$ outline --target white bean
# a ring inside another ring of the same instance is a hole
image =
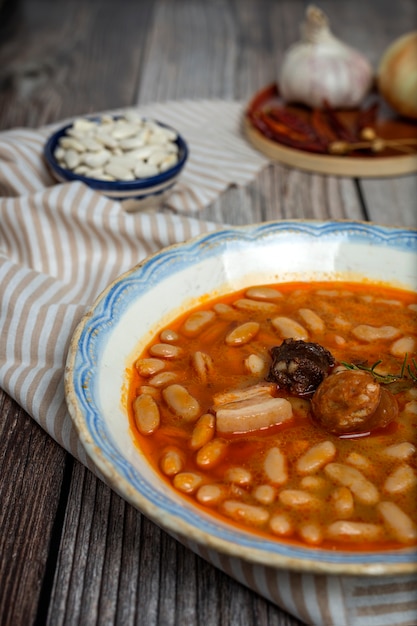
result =
[[[378,509],[386,525],[397,540],[403,543],[408,543],[416,540],[417,536],[417,526],[407,514],[399,507],[394,502],[383,501],[378,504]]]
[[[199,474],[192,472],[180,472],[174,476],[173,483],[174,487],[180,491],[190,494],[194,492],[199,488],[203,481],[203,478]]]
[[[234,302],[233,306],[240,310],[255,311],[265,312],[269,312],[273,313],[279,310],[277,305],[273,303],[253,300],[248,298],[241,298]]]
[[[269,517],[268,511],[262,507],[253,505],[251,505],[234,500],[226,500],[221,507],[223,513],[236,520],[252,525],[261,525],[267,522]]]
[[[201,416],[196,423],[194,427],[189,445],[192,450],[196,450],[202,447],[212,439],[214,435],[215,429],[215,416],[207,413]]]
[[[269,526],[272,532],[277,535],[282,536],[288,536],[292,535],[294,531],[293,526],[289,517],[284,513],[277,513],[272,516],[269,522]]]
[[[135,366],[139,374],[144,377],[148,377],[153,375],[165,368],[165,362],[160,359],[154,358],[141,358],[136,361]]]
[[[356,325],[352,330],[353,335],[357,338],[363,341],[368,342],[372,342],[377,341],[383,339],[393,339],[400,334],[400,330],[392,326],[386,326],[374,327],[366,324]]]
[[[362,473],[357,469],[341,463],[332,462],[325,466],[324,471],[330,478],[340,485],[348,487],[359,502],[370,505],[376,504],[379,500],[379,495],[378,491],[374,485],[364,477]]]
[[[232,467],[227,470],[225,474],[225,480],[243,486],[249,485],[252,481],[252,476],[251,472],[241,467]]]
[[[320,318],[318,314],[312,310],[307,308],[301,308],[298,312],[303,321],[307,328],[309,330],[314,333],[323,333],[325,330],[325,326],[324,321]]]
[[[276,490],[273,486],[266,484],[263,484],[256,486],[252,493],[253,497],[262,504],[266,505],[270,504],[275,500],[276,496]]]
[[[247,322],[238,326],[231,331],[227,334],[225,339],[225,343],[230,346],[238,346],[246,344],[252,340],[260,330],[260,324],[256,322]]]
[[[376,541],[382,537],[383,529],[381,525],[371,523],[359,522],[348,520],[341,520],[331,523],[326,530],[326,535],[328,538],[342,541],[358,542],[365,541]]]
[[[171,344],[163,343],[158,343],[151,346],[149,350],[150,354],[155,357],[159,358],[174,359],[178,357],[182,354],[182,349],[179,347]]]
[[[145,435],[150,435],[159,427],[160,421],[160,414],[158,406],[153,397],[148,394],[144,394],[137,396],[133,402],[133,409],[136,425],[140,432]]]
[[[247,289],[245,295],[247,298],[251,298],[257,300],[273,300],[271,301],[282,299],[282,294],[277,290],[275,288],[263,286],[254,286]]]
[[[417,476],[412,468],[406,464],[402,464],[395,469],[387,478],[384,484],[384,490],[390,494],[396,494],[405,492],[416,486],[417,482]]]
[[[302,509],[315,509],[320,508],[322,503],[320,499],[304,490],[298,489],[285,489],[280,492],[278,497],[280,501],[283,505],[291,508]]]
[[[383,449],[382,452],[389,457],[395,459],[402,460],[406,460],[414,454],[416,450],[415,446],[409,442],[400,442],[402,443],[393,444]]]
[[[208,484],[200,486],[196,494],[196,499],[202,504],[209,505],[217,505],[226,495],[226,490],[223,485],[213,484]]]
[[[197,465],[201,468],[210,468],[216,465],[222,458],[226,452],[227,448],[227,441],[217,438],[211,440],[202,446],[198,451],[196,455],[196,461]]]
[[[315,472],[332,460],[336,455],[336,449],[334,444],[330,441],[324,441],[313,446],[298,459],[296,466],[297,471],[302,474],[309,474]]]
[[[264,460],[263,467],[265,474],[272,483],[276,485],[281,485],[286,483],[288,479],[287,459],[281,450],[276,447],[271,447],[267,453]]]
[[[272,324],[274,327],[284,339],[287,338],[292,338],[300,340],[308,340],[308,333],[305,328],[296,321],[291,318],[283,316],[279,316],[272,319]]]
[[[199,417],[200,411],[200,406],[197,400],[190,394],[186,388],[179,384],[171,384],[162,391],[163,397],[169,408],[178,416],[187,421],[194,421]]]
[[[390,350],[391,354],[397,357],[403,357],[407,354],[413,353],[416,347],[416,341],[414,337],[409,336],[405,336],[396,340],[391,346]]]
[[[205,328],[212,322],[215,317],[214,311],[197,311],[190,314],[190,315],[184,323],[181,329],[184,334],[189,337],[194,337],[198,335]]]

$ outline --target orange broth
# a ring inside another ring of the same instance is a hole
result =
[[[211,440],[221,440],[222,451],[218,459],[206,466],[197,463],[198,449],[191,449],[190,441],[200,415],[213,413],[213,396],[222,392],[250,387],[264,381],[271,362],[270,349],[281,344],[284,338],[270,322],[276,316],[286,316],[305,328],[309,341],[322,345],[331,352],[337,363],[366,363],[368,367],[379,361],[378,371],[395,375],[401,373],[405,360],[417,375],[413,362],[417,357],[417,294],[381,285],[342,282],[268,284],[282,295],[276,299],[248,297],[248,288],[205,303],[196,310],[215,311],[214,319],[194,336],[186,336],[182,330],[191,310],[170,323],[167,343],[181,347],[181,356],[163,359],[163,372],[171,372],[174,382],[183,386],[198,402],[200,410],[196,418],[185,420],[168,407],[163,398],[164,384],[152,384],[153,375],[141,375],[135,364],[152,356],[152,346],[161,342],[160,332],[131,368],[128,403],[130,424],[136,443],[154,468],[173,488],[185,473],[198,476],[199,484],[178,492],[208,513],[242,529],[282,541],[327,549],[340,549],[354,551],[404,548],[417,545],[417,386],[405,367],[406,384],[394,390],[399,409],[399,417],[386,427],[358,436],[337,436],[326,432],[314,422],[310,409],[310,397],[292,397],[284,390],[276,389],[275,396],[289,398],[293,412],[292,418],[284,423],[241,434],[218,434],[214,428]],[[324,441],[332,443],[337,451],[332,461],[354,468],[378,490],[378,503],[364,503],[349,488],[334,481],[326,473],[325,464],[303,475],[296,470],[298,459],[312,447]],[[135,398],[142,393],[150,394],[158,405],[160,424],[150,435],[139,432],[133,405]],[[265,457],[273,446],[284,454],[287,477],[284,484],[274,484],[265,474]],[[255,337],[242,345],[225,345],[225,338],[232,329],[249,321],[256,321],[261,326]],[[364,324],[377,328],[392,327],[399,331],[394,338],[365,341],[355,337],[355,328]],[[381,515],[379,502],[390,502],[406,516],[406,538]],[[204,381],[194,367],[192,356],[197,350],[208,355],[213,365]],[[334,536],[332,523],[349,521],[366,530],[365,534]],[[174,451],[181,463],[168,475],[161,470],[162,457],[168,451]],[[284,504],[282,492],[306,491],[312,502]],[[299,312],[306,309],[314,312],[323,323],[323,329],[313,330]],[[253,353],[265,361],[262,372],[248,371],[246,360]],[[203,485],[216,486],[212,493],[220,492],[219,498],[205,502],[198,496]],[[335,505],[335,497],[346,497],[351,506],[342,513]],[[398,340],[405,337],[412,348],[406,355],[401,352]],[[275,304],[276,310],[256,310],[258,302]],[[225,502],[231,501],[250,507],[241,513],[238,504],[226,510]],[[403,444],[401,457],[391,455],[395,444]],[[392,475],[400,477],[399,487],[386,480]],[[247,512],[254,506],[254,520]],[[238,479],[229,471],[237,469]]]

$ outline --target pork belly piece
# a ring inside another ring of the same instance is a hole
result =
[[[214,398],[213,411],[216,417],[216,429],[219,434],[240,434],[266,428],[283,423],[292,418],[292,407],[290,401],[272,395],[274,385],[266,384],[260,384],[249,388],[217,394]]]

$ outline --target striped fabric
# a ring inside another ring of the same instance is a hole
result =
[[[242,108],[238,102],[190,101],[151,105],[139,110],[143,116],[161,120],[177,129],[189,144],[190,156],[180,181],[164,204],[173,212],[127,213],[121,205],[94,192],[80,183],[57,184],[51,177],[42,158],[43,143],[58,125],[35,129],[19,128],[0,133],[0,375],[0,386],[11,396],[60,444],[82,462],[90,466],[66,411],[63,384],[63,368],[70,337],[80,318],[99,293],[118,275],[158,249],[218,227],[180,214],[194,214],[214,200],[231,184],[244,185],[268,162],[242,139],[239,130]]]
[[[212,202],[231,185],[245,185],[267,164],[267,160],[252,149],[242,138],[239,131],[242,107],[239,103],[218,101],[188,101],[153,105],[139,110],[143,115],[164,121],[179,130],[189,144],[190,156],[183,175],[164,205],[171,211],[128,214],[121,205],[94,192],[80,183],[57,184],[48,173],[42,158],[43,143],[56,125],[35,130],[21,128],[0,133],[0,386],[12,397],[63,447],[98,475],[82,448],[68,414],[64,397],[63,370],[70,337],[81,317],[97,296],[114,278],[160,248],[214,229],[219,225],[198,220],[198,211]],[[190,548],[227,573],[309,624],[328,626],[416,626],[417,603],[409,600],[416,583],[415,579],[405,580],[399,586],[394,580],[366,579],[360,585],[357,579],[351,579],[272,571],[264,567],[254,567],[190,544]]]

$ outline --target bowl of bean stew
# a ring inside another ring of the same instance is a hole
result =
[[[112,199],[123,202],[124,209],[131,211],[152,207],[161,203],[168,195],[177,181],[186,163],[188,156],[188,145],[176,130],[159,121],[143,118],[134,110],[128,110],[122,115],[102,115],[98,117],[81,117],[59,129],[49,137],[44,148],[44,156],[51,173],[58,182],[81,181],[96,191]]]
[[[131,504],[182,543],[256,591],[281,604],[280,581],[284,571],[308,577],[303,593],[316,595],[319,588],[310,582],[323,576],[359,579],[364,588],[382,574],[387,582],[408,577],[415,587],[417,572],[417,231],[359,222],[328,222],[293,220],[226,228],[157,252],[113,282],[98,299],[76,330],[69,349],[65,385],[69,412],[86,451],[111,486]]]

